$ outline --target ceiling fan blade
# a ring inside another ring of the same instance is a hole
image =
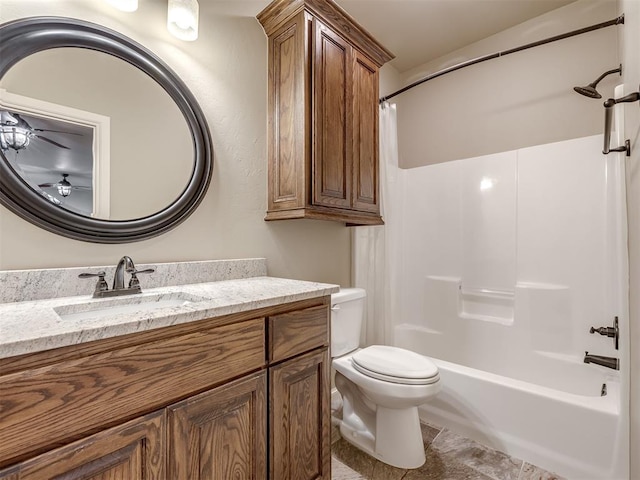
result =
[[[84,136],[83,134],[74,132],[62,131],[46,129],[42,129],[34,128],[31,130],[41,132],[49,132],[65,134],[72,135],[80,136]]]
[[[48,188],[57,186],[57,183],[42,183],[44,184],[39,184],[38,187],[43,188]]]
[[[93,187],[87,186],[78,186],[72,185],[71,188],[75,190],[91,190],[92,188]]]
[[[22,164],[18,164],[18,166],[23,172],[40,174],[44,172],[46,173],[50,173],[51,172],[51,168],[47,166],[43,166],[33,165],[21,163]]]
[[[56,146],[62,148],[67,149],[71,149],[59,143],[45,137],[38,135],[34,135],[38,138]]]

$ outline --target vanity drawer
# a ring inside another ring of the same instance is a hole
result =
[[[265,324],[264,317],[200,330],[176,336],[125,347],[0,376],[1,407],[0,414],[0,467],[55,446],[63,444],[104,428],[149,412],[265,366]]]
[[[329,345],[329,305],[320,305],[305,309],[268,317],[269,347],[269,363],[278,362],[315,348]]]

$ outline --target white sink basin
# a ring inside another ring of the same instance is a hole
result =
[[[208,299],[182,292],[172,292],[159,294],[137,294],[106,299],[92,299],[85,302],[71,304],[54,307],[54,311],[64,320],[76,320],[101,318],[124,314],[141,314],[165,308],[185,306],[197,302],[203,301]]]

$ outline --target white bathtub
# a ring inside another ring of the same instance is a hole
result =
[[[626,412],[621,412],[620,384],[615,375],[611,375],[601,367],[582,365],[584,371],[591,372],[592,393],[575,394],[471,368],[430,357],[439,367],[443,389],[437,397],[420,408],[420,416],[424,421],[445,427],[479,442],[572,480],[622,480],[628,478],[627,440],[628,436]],[[396,345],[418,351],[420,332],[414,331],[408,336],[406,331],[396,337]],[[606,383],[607,395],[600,396],[601,383]],[[579,383],[586,381],[584,374]]]

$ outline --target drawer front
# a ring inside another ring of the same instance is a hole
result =
[[[263,317],[110,351],[15,373],[0,377],[0,467],[43,451],[57,444],[61,444],[164,406],[215,385],[263,367],[265,363],[265,323]]]
[[[269,361],[275,363],[316,348],[329,345],[329,308],[327,304],[274,316],[269,317]]]

